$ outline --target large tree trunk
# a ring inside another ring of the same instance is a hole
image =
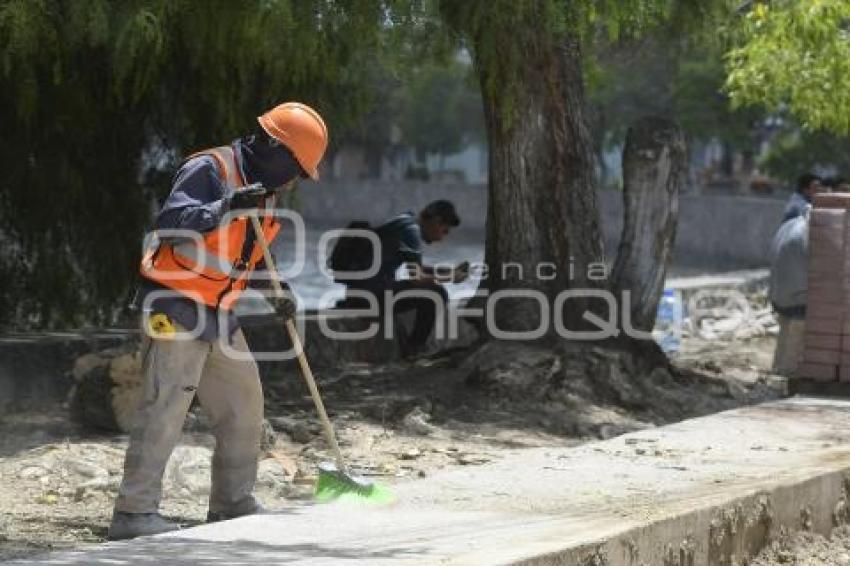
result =
[[[482,91],[489,146],[489,189],[485,262],[490,270],[484,283],[491,294],[501,290],[529,290],[542,292],[552,307],[554,295],[565,289],[600,286],[587,278],[588,264],[604,261],[597,202],[593,143],[586,124],[584,92],[579,44],[572,36],[552,30],[542,3],[525,6],[522,17],[514,19],[491,13],[494,28],[471,27],[470,31],[473,57]],[[499,299],[492,322],[503,332],[536,329],[540,324],[541,306],[532,299]],[[568,301],[566,319],[568,328],[576,328],[586,307],[585,301]],[[479,2],[477,10],[496,10],[498,6]]]
[[[661,118],[647,117],[641,119],[629,129],[623,154],[624,204],[624,226],[612,277],[613,288],[619,300],[625,291],[631,294],[631,327],[641,330],[651,330],[654,326],[658,303],[663,291],[667,266],[672,253],[677,226],[679,193],[687,172],[685,139],[680,129],[674,122]]]

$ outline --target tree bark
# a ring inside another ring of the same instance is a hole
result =
[[[637,121],[628,131],[622,160],[624,184],[624,224],[618,252],[612,275],[612,287],[620,301],[625,291],[631,294],[630,306],[632,327],[646,331],[653,329],[659,300],[663,291],[667,267],[673,250],[677,226],[679,194],[687,174],[686,145],[682,130],[674,123],[664,118],[646,117]]]
[[[597,201],[593,142],[586,124],[585,98],[579,42],[570,35],[553,31],[541,3],[518,22],[505,17],[505,29],[476,28],[469,32],[476,71],[481,85],[489,146],[489,189],[485,261],[490,272],[482,284],[491,294],[504,290],[538,291],[548,299],[550,311],[556,294],[565,289],[599,286],[587,278],[587,265],[604,261]],[[521,331],[539,328],[541,321],[541,305],[527,298],[498,300],[492,322],[502,331]],[[570,329],[581,320],[587,302],[568,300],[564,319]],[[493,37],[500,38],[494,46]]]

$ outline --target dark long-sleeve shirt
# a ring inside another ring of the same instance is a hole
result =
[[[416,216],[411,210],[397,216],[379,227],[377,231],[381,239],[382,247],[382,261],[380,271],[390,280],[394,280],[397,269],[404,263],[422,264],[422,255],[423,241],[420,228]]]
[[[366,279],[349,283],[349,287],[380,293],[392,287],[398,268],[405,263],[422,264],[422,255],[423,241],[420,228],[416,216],[411,210],[393,218],[375,229],[381,244],[381,252],[380,265],[378,271],[373,277]]]

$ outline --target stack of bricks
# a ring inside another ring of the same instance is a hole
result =
[[[808,298],[803,359],[798,368],[797,377],[823,382],[850,381],[850,299],[850,225],[850,193],[833,193],[814,196],[809,226],[809,253]]]

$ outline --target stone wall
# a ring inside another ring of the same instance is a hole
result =
[[[84,354],[117,346],[135,339],[135,331],[114,330],[89,333],[84,332],[15,334],[0,336],[0,412],[38,408],[65,401],[74,381],[71,373],[75,360]]]

